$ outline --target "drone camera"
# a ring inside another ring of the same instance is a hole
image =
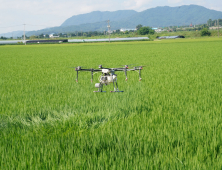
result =
[[[107,77],[106,76],[102,76],[101,79],[102,81],[106,81],[107,79]]]

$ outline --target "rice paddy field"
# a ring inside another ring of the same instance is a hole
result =
[[[217,38],[200,39],[166,40],[158,41],[104,43],[32,45],[11,45],[0,46],[0,169],[133,169],[222,169],[222,52],[222,38]],[[80,72],[79,77],[79,83],[75,83],[76,71],[70,67],[81,66],[97,68],[100,63],[105,67],[120,67],[117,65],[134,64],[147,65],[142,71],[142,79],[140,83],[138,72],[129,72],[127,83],[123,72],[118,72],[118,81],[119,89],[125,93],[109,93],[113,89],[112,85],[105,86],[106,93],[93,93],[100,73],[94,75],[94,83],[90,82],[91,77],[90,72]]]

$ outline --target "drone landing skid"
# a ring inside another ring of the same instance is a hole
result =
[[[105,91],[92,91],[95,92],[107,92]]]
[[[123,91],[109,91],[112,92],[125,92]]]

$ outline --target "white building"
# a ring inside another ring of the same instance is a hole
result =
[[[210,30],[217,30],[219,28],[217,27],[209,27]],[[219,27],[220,30],[222,27],[220,26]]]
[[[122,28],[121,27],[120,32],[131,31],[136,31],[136,29],[126,29]]]
[[[53,33],[48,36],[51,38],[59,38],[58,34],[57,36],[53,35],[56,33]]]
[[[158,28],[151,28],[157,33],[161,33],[162,31],[166,31],[166,29]]]

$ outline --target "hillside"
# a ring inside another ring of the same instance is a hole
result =
[[[79,25],[89,23],[94,23],[108,20],[108,19],[112,21],[116,21],[120,20],[127,19],[136,14],[137,14],[137,12],[133,10],[120,10],[118,11],[111,12],[107,11],[103,12],[99,11],[95,11],[90,13],[77,15],[73,16],[65,21],[61,26],[62,26]]]
[[[168,6],[152,8],[138,13],[134,15],[126,20],[132,22],[136,25],[140,24],[155,27],[162,26],[160,27],[171,26],[177,26],[188,25],[192,22],[194,24],[201,24],[206,23],[208,19],[215,19],[222,18],[222,12],[208,9],[204,7],[196,5],[183,5],[185,6],[173,7],[168,7]]]
[[[86,24],[105,21],[105,20],[109,19],[112,21],[119,21],[119,28],[122,28],[121,22],[125,23],[126,22],[130,22],[134,27],[139,24],[153,26],[160,26],[165,27],[163,26],[182,25],[187,25],[191,23],[196,24],[200,24],[205,23],[209,19],[215,19],[222,18],[222,12],[208,9],[204,7],[196,5],[183,5],[185,6],[173,7],[169,7],[167,6],[148,9],[141,12],[137,12],[132,10],[126,10],[111,12],[106,12],[108,11],[103,12],[97,11],[86,14],[77,15],[72,17],[68,19],[61,25],[62,27],[66,26]]]
[[[208,9],[204,7],[196,5],[183,5],[185,6],[173,7],[169,7],[167,6],[148,9],[141,12],[137,12],[132,10],[124,10],[112,12],[104,11],[106,12],[97,11],[85,14],[73,16],[65,21],[60,27],[49,28],[37,31],[30,32],[26,35],[39,34],[44,33],[44,34],[53,32],[57,33],[61,32],[66,33],[64,32],[87,31],[102,31],[107,30],[107,25],[106,20],[110,19],[111,30],[114,30],[122,28],[135,28],[139,24],[146,26],[156,27],[175,26],[189,25],[192,21],[192,24],[201,24],[205,23],[210,19],[215,19],[222,18],[222,12]]]

